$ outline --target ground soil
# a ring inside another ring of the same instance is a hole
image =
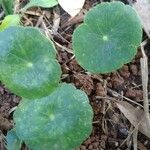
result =
[[[142,86],[141,78],[140,59],[142,55],[140,49],[139,49],[137,54],[135,58],[131,63],[125,65],[120,69],[115,72],[109,74],[101,75],[92,75],[82,69],[77,63],[73,56],[71,49],[71,40],[72,34],[75,28],[82,22],[83,18],[85,12],[98,3],[100,3],[100,0],[86,0],[83,11],[75,18],[70,20],[70,18],[62,9],[58,8],[54,11],[60,12],[60,25],[58,31],[59,34],[54,34],[53,37],[54,41],[67,48],[68,49],[56,45],[58,52],[58,59],[63,71],[62,76],[62,82],[72,83],[78,88],[84,90],[87,94],[94,112],[93,125],[93,130],[91,134],[82,144],[77,150],[127,150],[133,149],[132,139],[127,141],[129,142],[124,142],[127,137],[131,131],[132,126],[126,118],[119,110],[113,100],[114,99],[118,100],[122,98],[114,96],[112,90],[138,103],[143,104],[143,94],[141,84]],[[12,128],[13,124],[13,120],[12,117],[13,111],[18,104],[20,100],[20,98],[12,93],[0,82],[0,129],[5,136],[8,130]],[[138,146],[139,150],[150,150],[150,140],[144,134],[138,133]],[[23,25],[29,26],[30,25],[36,25],[39,15],[36,15],[29,13],[24,18],[22,21]],[[54,15],[53,11],[37,9],[32,11],[40,14],[44,12],[45,17],[49,20],[53,19]],[[148,42],[145,48],[145,52],[150,59],[150,42]],[[147,38],[144,34],[143,40]],[[52,20],[48,23],[53,24]],[[149,90],[150,92],[150,85]],[[150,67],[150,61],[149,64]]]

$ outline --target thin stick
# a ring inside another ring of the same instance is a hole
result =
[[[137,105],[137,106],[144,107],[142,105],[124,96],[113,90],[109,88],[108,87],[108,92],[109,90],[110,94],[111,92],[114,97],[120,97],[124,99],[125,99],[125,100]]]

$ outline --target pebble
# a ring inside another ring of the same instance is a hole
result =
[[[138,72],[138,70],[136,65],[131,65],[130,68],[133,75],[137,76]]]
[[[86,150],[86,146],[82,145],[81,144],[80,150]]]

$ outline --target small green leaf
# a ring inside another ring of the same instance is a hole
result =
[[[0,26],[0,31],[2,31],[8,27],[11,26],[19,25],[20,21],[20,16],[18,15],[9,15],[5,17],[1,25]]]
[[[72,150],[76,148],[88,137],[92,130],[92,126],[93,112],[89,102],[88,98],[84,92],[76,89],[73,85],[69,84],[63,84],[47,97],[41,98],[43,99],[29,100],[23,99],[15,112],[14,116],[14,120],[16,124],[16,132],[19,138],[23,140],[31,149],[36,150]]]
[[[0,0],[0,4],[1,4],[4,11],[6,15],[13,14],[14,0]]]
[[[22,142],[18,137],[16,134],[15,130],[13,129],[9,131],[8,132],[6,137],[7,143],[7,150],[20,150],[22,143]]]
[[[30,0],[30,2],[22,9],[25,10],[31,7],[40,7],[49,8],[54,6],[58,4],[57,0]]]
[[[73,35],[73,47],[76,58],[80,65],[85,69],[91,72],[96,73],[106,73],[111,72],[119,68],[124,64],[130,62],[135,55],[137,51],[137,47],[140,45],[142,37],[142,28],[140,20],[137,14],[133,8],[124,4],[120,2],[108,2],[106,3],[102,3],[91,9],[87,14],[84,20],[84,23],[79,26],[75,31]]]
[[[46,38],[38,29],[30,27],[25,28],[17,26],[13,26],[6,29],[0,33],[0,74],[1,80],[11,91],[20,96],[27,98],[33,98],[31,99],[37,98],[48,95],[58,86],[60,79],[61,71],[60,66],[55,58],[56,54],[55,49],[53,43]]]

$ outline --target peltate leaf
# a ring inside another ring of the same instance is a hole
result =
[[[30,2],[22,9],[25,10],[31,7],[40,7],[49,8],[54,6],[58,4],[57,0],[30,0]]]
[[[20,16],[18,15],[9,15],[5,17],[1,25],[0,26],[0,31],[4,30],[5,29],[10,26],[12,26],[19,25],[20,21]]]
[[[91,72],[96,73],[107,73],[115,70],[119,68],[124,64],[130,62],[137,52],[137,48],[140,44],[142,36],[142,28],[140,20],[135,11],[132,7],[125,5],[121,2],[109,2],[111,3],[105,2],[107,3],[102,3],[91,9],[87,14],[84,20],[84,23],[79,26],[75,31],[73,35],[73,47],[76,58],[80,65],[85,69]]]
[[[13,14],[14,0],[0,0],[0,4],[1,4],[4,11],[6,15]]]
[[[6,137],[7,143],[7,150],[20,150],[22,143],[22,142],[18,137],[16,134],[15,130],[13,129],[9,131],[8,132]]]
[[[30,27],[25,28],[17,26],[13,26],[6,29],[0,33],[0,74],[2,82],[13,92],[18,95],[27,98],[33,98],[31,99],[42,97],[48,95],[57,87],[59,82],[61,73],[60,66],[55,58],[56,54],[55,49],[53,43],[46,38],[38,29]]]
[[[93,114],[91,106],[89,104],[88,98],[84,92],[76,89],[73,85],[69,84],[61,84],[50,96],[40,99],[32,100],[26,100],[24,98],[21,102],[14,115],[14,120],[16,124],[16,132],[19,138],[23,140],[31,149],[36,150],[72,150],[76,148],[88,137],[92,130],[92,122]]]

